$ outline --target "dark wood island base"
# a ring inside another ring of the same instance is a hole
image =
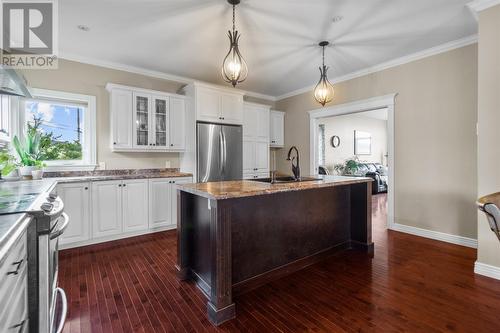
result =
[[[207,310],[209,320],[216,325],[235,317],[236,313],[232,296],[243,293],[308,266],[340,251],[353,248],[373,254],[373,246],[371,234],[371,179],[357,178],[331,177],[321,181],[274,185],[243,181],[183,185],[178,192],[178,277],[183,280],[193,279],[208,299]]]

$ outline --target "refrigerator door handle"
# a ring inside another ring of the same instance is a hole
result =
[[[220,171],[221,178],[224,172],[224,148],[225,150],[224,143],[223,135],[223,131],[221,128],[219,135],[219,153]]]
[[[224,131],[224,130],[221,131],[222,139],[222,144],[223,144],[221,152],[222,158],[222,171],[223,175],[225,174],[225,170],[227,161],[227,148],[226,137]]]

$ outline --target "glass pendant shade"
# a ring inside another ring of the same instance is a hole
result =
[[[248,73],[248,68],[246,63],[239,51],[238,42],[241,35],[238,34],[238,31],[228,31],[228,35],[230,42],[230,47],[229,51],[224,59],[222,67],[222,76],[225,81],[235,86],[239,83],[244,81],[247,77]]]
[[[320,79],[314,90],[314,96],[317,102],[324,106],[328,103],[332,101],[334,96],[334,90],[333,86],[329,81],[327,75],[328,68],[325,64],[325,47],[329,45],[329,41],[323,41],[318,44],[322,49],[322,67],[319,67],[320,73]]]
[[[327,73],[328,67],[324,66],[319,68],[321,76],[319,81],[314,90],[314,96],[317,102],[324,106],[328,103],[332,101],[334,96],[334,90],[333,86],[329,81],[327,77]]]

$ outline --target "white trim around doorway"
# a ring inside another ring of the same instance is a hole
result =
[[[309,111],[310,125],[310,170],[311,174],[316,173],[317,167],[318,146],[317,137],[318,119],[331,116],[335,116],[362,112],[386,108],[388,112],[388,167],[389,171],[388,190],[388,203],[387,226],[390,229],[394,229],[395,222],[394,219],[394,133],[394,118],[395,100],[397,93],[386,95],[348,103]]]

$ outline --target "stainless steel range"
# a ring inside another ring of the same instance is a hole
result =
[[[28,182],[3,183],[1,188],[0,203],[0,215],[25,213],[32,217],[32,221],[28,227],[28,272],[29,332],[50,333],[58,333],[62,331],[66,317],[67,307],[66,295],[62,289],[58,287],[58,256],[59,238],[69,223],[69,218],[64,212],[64,205],[61,199],[54,193],[55,183],[51,181],[30,181]]]

